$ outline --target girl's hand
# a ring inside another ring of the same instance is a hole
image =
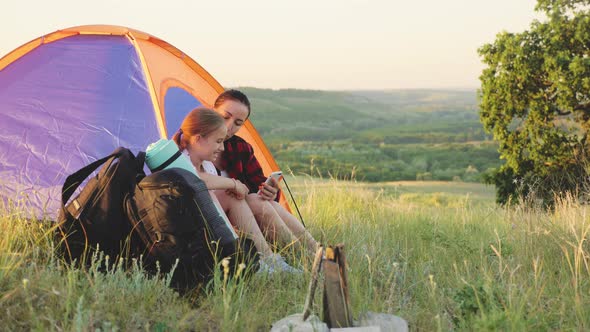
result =
[[[249,191],[248,187],[238,180],[232,179],[234,182],[234,188],[230,189],[227,189],[226,192],[230,195],[234,196],[237,199],[241,200],[245,198],[248,195]]]

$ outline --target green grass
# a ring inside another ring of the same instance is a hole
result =
[[[477,184],[451,183],[360,183],[299,178],[290,180],[309,230],[326,244],[345,243],[352,305],[355,316],[367,310],[390,313],[403,317],[409,322],[411,330],[521,331],[526,330],[590,330],[590,249],[587,242],[590,223],[588,207],[569,201],[562,201],[553,213],[518,206],[506,210],[493,205],[493,189]],[[224,281],[221,275],[207,287],[206,295],[193,293],[181,297],[166,287],[166,279],[148,278],[137,268],[127,272],[115,265],[105,274],[92,269],[84,271],[65,266],[54,256],[50,223],[28,222],[6,211],[0,218],[0,325],[5,330],[143,330],[147,331],[190,330],[255,331],[269,329],[271,323],[287,315],[302,311],[309,275],[310,261],[288,254],[288,259],[305,270],[304,276],[255,276],[248,280]],[[315,312],[320,313],[320,296],[316,296]]]

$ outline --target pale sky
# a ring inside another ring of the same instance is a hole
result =
[[[330,90],[353,89],[449,88],[477,88],[483,66],[477,53],[479,47],[493,40],[500,31],[519,32],[528,29],[533,19],[543,17],[534,11],[536,0],[292,0],[212,1],[192,0],[37,0],[4,0],[0,14],[0,57],[32,39],[59,29],[86,24],[108,24],[125,26],[146,32],[167,41],[193,58],[226,87],[245,86],[264,88],[293,88]]]

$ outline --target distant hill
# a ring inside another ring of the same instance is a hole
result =
[[[277,90],[250,88],[239,88],[250,97],[253,109],[252,121],[275,155],[282,168],[289,168],[296,173],[318,173],[326,176],[349,177],[354,174],[357,179],[373,181],[382,181],[428,179],[476,181],[480,179],[481,172],[500,164],[496,150],[496,145],[484,131],[478,117],[476,94],[475,90],[397,90],[375,91],[324,91],[291,89]]]

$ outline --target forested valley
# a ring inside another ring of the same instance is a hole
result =
[[[306,174],[318,176],[374,182],[408,180],[429,180],[481,182],[483,175],[501,164],[496,144],[484,130],[479,120],[475,90],[412,90],[356,91],[277,90],[246,88],[239,88],[250,97],[252,105],[252,120],[282,169],[295,175]]]

